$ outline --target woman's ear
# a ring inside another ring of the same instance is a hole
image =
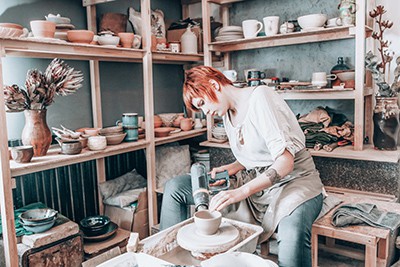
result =
[[[220,84],[216,81],[212,79],[209,80],[209,81],[214,89],[214,90],[219,91],[220,91],[221,87],[220,89]]]

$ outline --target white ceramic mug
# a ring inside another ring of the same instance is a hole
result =
[[[250,19],[252,20],[246,20],[242,22],[242,25],[244,37],[246,39],[251,38],[255,38],[260,31],[262,30],[263,26],[264,25],[260,22],[256,20]]]
[[[278,34],[279,26],[279,16],[269,16],[263,18],[264,25],[264,29],[266,36],[270,36]]]
[[[338,75],[332,74],[327,75],[326,72],[314,72],[312,75],[312,85],[320,87],[323,87],[327,85],[327,80],[334,80],[338,77],[336,76]]]
[[[224,70],[223,72],[224,76],[230,80],[230,81],[235,82],[237,79],[237,72],[234,70]]]

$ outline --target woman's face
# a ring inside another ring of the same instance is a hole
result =
[[[192,103],[196,108],[201,109],[207,116],[207,114],[211,114],[212,116],[216,115],[220,116],[224,116],[227,112],[229,108],[229,103],[227,97],[223,93],[219,84],[214,81],[209,81],[211,82],[215,91],[217,97],[217,101],[215,102],[211,100],[207,97],[206,96],[202,98],[194,98],[192,99]]]

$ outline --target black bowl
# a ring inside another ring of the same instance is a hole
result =
[[[107,232],[110,221],[109,217],[100,215],[95,215],[97,216],[90,216],[85,218],[80,221],[80,227],[85,234],[85,235],[90,236],[94,236],[101,235]]]

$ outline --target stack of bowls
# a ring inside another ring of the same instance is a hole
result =
[[[86,236],[98,236],[106,233],[109,227],[110,223],[111,222],[109,217],[100,215],[96,215],[94,216],[90,216],[85,218],[80,221],[80,227],[83,232]]]
[[[228,140],[228,138],[224,127],[216,125],[212,129],[212,136],[216,139],[224,141]]]
[[[34,233],[38,233],[46,231],[52,227],[56,221],[57,211],[47,208],[43,208],[45,209],[35,209],[29,210],[24,212],[19,215],[20,222],[24,228],[26,230]]]
[[[113,145],[120,144],[124,139],[127,134],[123,132],[123,127],[119,125],[120,126],[116,126],[104,128],[100,130],[100,134],[106,137],[107,143],[107,145]]]
[[[64,40],[68,40],[67,35],[67,31],[75,29],[75,26],[71,24],[71,19],[67,17],[61,17],[60,14],[55,15],[51,14],[47,14],[49,15],[45,16],[46,20],[52,22],[54,22],[56,25],[56,29],[54,37],[58,39]]]

